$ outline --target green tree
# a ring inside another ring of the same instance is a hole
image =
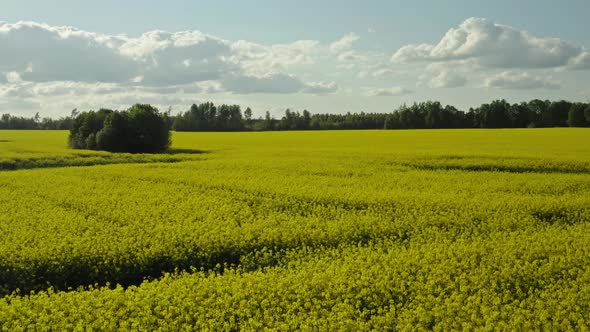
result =
[[[582,127],[586,126],[586,120],[584,115],[585,107],[586,105],[578,103],[571,105],[569,112],[568,113],[568,118],[567,122],[570,127]]]
[[[265,115],[264,124],[264,130],[273,130],[274,128],[274,120],[271,115],[269,111],[266,111]]]
[[[531,122],[529,112],[530,112],[525,103],[517,104],[516,103],[510,106],[509,113],[510,119],[513,127],[524,128],[528,127]]]
[[[564,100],[560,100],[562,101],[552,102],[549,108],[549,110],[551,113],[552,122],[550,126],[555,127],[564,127],[568,126],[568,121],[569,113],[572,103]]]
[[[170,144],[170,134],[166,116],[150,105],[136,104],[126,111],[120,112],[104,109],[98,111],[82,112],[74,119],[69,136],[69,144],[72,148],[83,149],[95,149],[116,152],[159,152],[168,148]]]
[[[100,150],[115,152],[121,152],[129,150],[127,144],[129,140],[127,136],[129,133],[129,119],[126,113],[118,112],[114,112],[105,117],[104,127],[96,134],[97,148]]]
[[[551,126],[552,123],[551,114],[548,110],[550,104],[551,104],[548,100],[544,101],[537,99],[527,102],[527,107],[529,110],[529,126],[539,127],[546,126]]]
[[[304,110],[302,115],[301,122],[301,128],[299,129],[310,129],[311,125],[311,114],[309,111],[305,110]]]
[[[252,119],[253,113],[250,107],[247,107],[245,111],[244,112],[244,118],[248,127],[251,127],[252,125]]]
[[[158,109],[148,104],[136,104],[126,111],[129,118],[129,131],[127,151],[132,152],[160,152],[167,149],[171,143],[171,138],[165,117],[159,113]]]

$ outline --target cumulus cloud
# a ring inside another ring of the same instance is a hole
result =
[[[363,61],[362,70],[358,72],[357,77],[360,78],[364,78],[371,77],[376,78],[390,76],[398,72],[391,69],[391,65],[383,61],[379,61],[383,59],[383,55],[373,54],[370,60],[368,56],[363,59],[368,61]]]
[[[87,32],[68,27],[54,27],[33,22],[20,22],[13,24],[0,22],[0,48],[2,52],[0,59],[0,71],[9,72],[18,72],[23,80],[41,82],[66,80],[85,81],[121,82],[125,81],[138,70],[136,62],[132,59],[120,53],[118,46],[123,42],[117,37]]]
[[[308,93],[312,94],[323,95],[337,92],[338,91],[338,87],[337,83],[332,81],[333,82],[312,82],[305,84],[307,85],[303,90],[304,93]]]
[[[215,79],[238,67],[228,59],[232,55],[229,42],[195,31],[174,32],[152,31],[135,38],[124,36],[114,36],[88,32],[69,27],[54,27],[33,22],[19,22],[15,24],[4,23],[0,24],[0,48],[4,53],[0,63],[0,69],[18,71],[23,80],[36,82],[59,81],[103,82],[134,82],[141,76],[141,83],[151,85],[183,84],[197,81]]]
[[[356,34],[351,32],[334,42],[330,44],[329,48],[333,53],[337,53],[351,49],[356,41],[357,41],[361,38]]]
[[[56,94],[61,90],[76,94],[85,91],[96,94],[96,89],[84,84],[113,83],[128,91],[133,89],[147,91],[151,89],[160,93],[184,91],[211,93],[222,91],[237,93],[252,93],[257,92],[284,93],[305,92],[322,94],[335,90],[334,85],[319,85],[315,83],[306,83],[286,72],[291,66],[313,64],[321,49],[319,41],[302,40],[287,44],[262,45],[245,41],[232,42],[197,31],[170,32],[157,30],[147,32],[137,37],[122,35],[109,35],[84,31],[71,27],[56,27],[33,22],[0,23],[0,74],[0,84],[10,84],[4,90],[29,96],[45,96],[50,82],[63,82],[52,87]],[[207,82],[202,89],[199,82]]]
[[[365,57],[357,52],[352,50],[341,53],[337,56],[337,60],[341,62],[346,62],[361,61],[365,59]]]
[[[400,48],[392,57],[392,61],[401,63],[416,61],[447,61],[473,59],[481,66],[489,68],[557,68],[586,69],[590,68],[590,54],[582,47],[574,45],[557,38],[537,37],[525,31],[508,26],[498,24],[484,18],[469,18],[458,27],[450,29],[436,45],[427,44],[409,45]]]
[[[358,78],[365,78],[370,76],[375,78],[388,76],[394,74],[394,71],[388,68],[380,68],[382,69],[377,69],[371,72],[364,70],[365,71],[360,71],[357,75]]]
[[[198,31],[188,31],[171,33],[162,31],[153,31],[144,34],[138,38],[128,39],[121,47],[121,53],[131,57],[141,64],[139,72],[142,78],[141,83],[145,85],[168,85],[181,84],[216,79],[230,72],[239,70],[238,65],[229,59],[232,54],[229,43],[223,40],[205,34]]]
[[[14,99],[14,100],[11,99],[7,100],[0,100],[0,111],[4,111],[13,112],[16,110],[39,110],[41,107],[40,103],[34,101],[22,100]]]
[[[2,99],[11,98],[29,98],[34,96],[31,91],[28,90],[19,85],[13,84],[7,84],[5,85],[0,85],[0,96]]]
[[[326,83],[322,82],[312,83],[306,83],[291,75],[283,74],[270,74],[262,76],[232,76],[224,78],[221,82],[222,88],[227,91],[240,94],[265,93],[281,93],[286,94],[303,92],[301,93],[324,94],[331,93],[337,91],[337,84],[334,82]]]
[[[588,52],[583,52],[579,54],[579,55],[572,59],[570,61],[568,64],[568,68],[571,69],[577,70],[590,69],[590,53]]]
[[[526,90],[537,89],[558,89],[561,87],[559,83],[554,81],[550,78],[544,78],[533,76],[525,72],[519,73],[507,71],[486,79],[483,86],[490,88]]]
[[[353,63],[344,63],[342,64],[338,64],[336,67],[336,68],[349,71],[356,68],[357,66],[357,64]]]
[[[381,77],[389,75],[391,75],[395,72],[394,71],[388,68],[382,68],[374,71],[371,75],[374,77]]]
[[[183,87],[184,94],[185,93],[198,93],[202,92],[203,93],[210,94],[219,93],[224,91],[221,82],[217,81],[205,81],[203,82],[199,82],[195,85],[193,86]]]
[[[16,82],[16,83],[0,85],[0,97],[13,98],[53,97],[60,96],[72,96],[105,94],[109,94],[123,92],[128,90],[128,88],[114,83],[92,83],[68,81],[58,81],[54,82],[44,82],[40,83],[28,82]]]
[[[467,82],[466,78],[462,76],[456,74],[452,74],[447,71],[442,71],[440,74],[434,77],[430,80],[429,85],[432,88],[452,88],[464,86]]]
[[[226,78],[222,81],[222,85],[225,90],[240,94],[263,93],[294,93],[299,92],[304,88],[304,84],[299,80],[293,76],[285,74],[268,74],[270,75],[258,76],[231,76]]]
[[[8,73],[7,73],[5,77],[6,82],[11,83],[15,83],[23,81],[19,73],[15,71],[13,71]]]
[[[368,69],[371,72],[371,76],[376,77],[381,77],[385,76],[392,75],[395,73],[394,71],[388,64],[384,63],[377,63],[369,66]]]
[[[381,88],[368,88],[365,94],[366,96],[371,97],[395,96],[399,96],[412,93],[412,91],[400,86],[393,86],[395,87]]]
[[[287,44],[276,44],[268,46],[241,40],[230,44],[234,55],[232,59],[236,62],[240,63],[246,73],[252,75],[259,75],[268,74],[269,71],[281,71],[297,65],[309,65],[315,63],[315,58],[320,52],[320,42],[313,40],[301,40]]]

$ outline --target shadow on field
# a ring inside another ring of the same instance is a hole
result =
[[[176,148],[172,148],[162,153],[167,154],[175,155],[178,154],[206,154],[211,153],[211,151],[205,150],[190,149]]]
[[[169,255],[163,252],[153,256],[136,256],[131,253],[127,256],[119,256],[119,262],[113,261],[112,257],[96,255],[68,256],[57,264],[53,261],[33,259],[16,263],[0,262],[0,297],[13,293],[20,295],[52,289],[60,291],[74,290],[91,286],[107,286],[114,287],[119,284],[125,288],[140,285],[145,281],[156,280],[166,273],[201,271],[209,273],[222,274],[227,270],[242,272],[251,272],[284,265],[289,252],[296,250],[308,250],[337,248],[344,244],[353,244],[357,246],[365,246],[381,239],[388,239],[394,241],[401,247],[408,247],[413,237],[412,229],[404,225],[375,233],[368,229],[359,229],[345,236],[318,238],[309,237],[291,241],[269,239],[246,245],[228,243],[213,247],[202,248],[197,245],[189,248],[182,254]],[[302,198],[287,195],[282,198],[290,198],[293,204],[278,206],[276,210],[313,218],[311,211],[324,216],[328,213],[340,213],[348,211],[356,211],[360,214],[375,207],[350,201],[345,202],[337,200],[309,201]],[[249,195],[243,194],[235,199],[244,199],[257,215],[268,213],[268,203],[275,201],[282,201],[281,197],[275,195],[254,197]],[[310,210],[305,214],[300,210]]]
[[[227,270],[242,272],[251,272],[273,267],[280,266],[285,263],[285,255],[292,250],[306,248],[335,248],[343,243],[337,241],[331,242],[306,243],[297,245],[273,245],[269,243],[257,245],[247,248],[235,248],[226,247],[204,255],[197,254],[193,257],[180,259],[165,255],[150,257],[141,261],[130,259],[120,264],[109,265],[104,262],[103,257],[72,257],[68,262],[62,262],[57,270],[51,262],[37,261],[31,261],[24,264],[25,268],[7,264],[0,264],[0,271],[7,271],[0,275],[0,298],[12,294],[22,296],[35,292],[42,292],[51,289],[55,291],[70,291],[95,287],[107,287],[114,288],[119,285],[125,288],[141,285],[143,282],[157,280],[167,273],[175,273],[197,271],[202,271],[213,274],[223,274]],[[366,234],[349,240],[357,246],[366,246],[376,239]],[[406,240],[410,237],[406,235],[398,241]]]
[[[11,140],[4,140],[0,139],[0,143],[5,143],[14,142]]]
[[[119,164],[134,164],[157,163],[173,163],[185,161],[201,160],[198,156],[210,153],[210,151],[191,149],[171,149],[161,153],[142,154],[120,153],[108,153],[82,150],[70,155],[63,155],[23,158],[13,158],[0,161],[0,171],[8,171],[25,169],[70,167],[79,166],[89,166]]]
[[[403,161],[397,161],[391,164],[407,167],[418,170],[439,171],[451,171],[456,170],[470,172],[495,172],[518,173],[554,173],[577,174],[590,174],[590,163],[582,161],[566,161],[548,160],[533,158],[506,156],[499,157],[489,156],[476,156],[442,155]]]
[[[406,163],[400,163],[400,165],[418,170],[441,171],[450,171],[454,170],[470,172],[495,172],[518,173],[552,173],[575,174],[590,174],[590,169],[582,167],[555,166],[533,167],[519,166],[497,165],[433,165]]]

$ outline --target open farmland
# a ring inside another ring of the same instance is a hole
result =
[[[124,154],[66,149],[67,131],[0,131],[0,326],[5,330],[227,330],[400,330],[431,329],[582,330],[590,328],[590,129],[552,129],[268,132],[254,133],[174,133],[172,150],[164,155]]]

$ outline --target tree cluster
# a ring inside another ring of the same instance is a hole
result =
[[[489,104],[484,104],[476,109],[470,109],[467,115],[472,121],[474,127],[486,128],[535,127],[579,127],[590,126],[590,104],[586,103],[572,103],[564,100],[558,101],[540,100],[536,99],[529,102],[511,104],[503,100],[496,100]]]
[[[227,105],[223,104],[218,106],[211,102],[207,102],[198,105],[193,104],[189,110],[174,117],[172,124],[172,128],[176,131],[240,131],[245,129],[244,119],[239,105]],[[251,115],[251,109],[245,112]]]
[[[165,151],[171,143],[167,114],[162,114],[155,108],[150,105],[142,104],[137,104],[125,111],[116,111],[105,109],[80,113],[75,119],[70,130],[69,144],[72,148],[81,149],[102,150],[116,152],[147,153]]]
[[[515,128],[538,127],[581,127],[590,126],[590,104],[584,103],[573,103],[566,101],[542,101],[537,99],[529,102],[511,104],[504,100],[496,100],[488,104],[483,104],[477,108],[470,108],[468,112],[463,112],[449,105],[443,107],[440,103],[431,101],[420,103],[416,103],[411,106],[402,105],[399,109],[388,115],[384,127],[386,129],[409,129],[460,128]]]

